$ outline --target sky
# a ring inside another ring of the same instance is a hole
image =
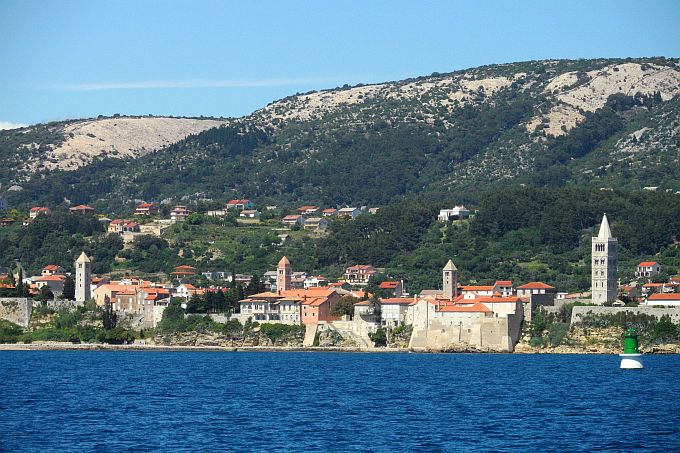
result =
[[[248,114],[276,100],[294,93],[360,83],[376,83],[491,64],[542,59],[655,56],[680,57],[680,0],[469,1],[391,0],[244,0],[240,1],[160,0],[0,0],[0,128],[43,122],[114,114],[235,117]]]

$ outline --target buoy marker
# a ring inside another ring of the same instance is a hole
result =
[[[642,355],[639,351],[638,346],[638,335],[634,328],[630,328],[626,333],[624,340],[624,352],[620,354],[621,360],[620,369],[643,369]]]

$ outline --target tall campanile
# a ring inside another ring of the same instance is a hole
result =
[[[613,237],[609,225],[606,214],[604,214],[597,237],[592,237],[592,260],[591,297],[592,303],[601,305],[607,302],[612,302],[616,300],[617,296],[617,239]]]

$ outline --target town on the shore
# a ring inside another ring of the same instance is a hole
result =
[[[665,283],[651,282],[662,270],[657,262],[641,261],[635,271],[636,281],[621,284],[617,277],[617,243],[604,213],[597,236],[592,238],[591,292],[570,294],[541,281],[514,282],[499,276],[493,285],[474,285],[459,281],[457,265],[451,259],[442,267],[440,286],[411,294],[403,280],[386,278],[377,285],[379,295],[367,291],[372,280],[383,271],[368,263],[357,263],[346,268],[342,276],[321,276],[295,270],[295,264],[283,255],[275,269],[266,272],[258,283],[261,291],[244,296],[229,310],[206,313],[217,320],[237,320],[242,323],[277,324],[305,326],[303,346],[311,347],[320,332],[335,331],[344,338],[352,340],[357,348],[374,348],[378,331],[388,335],[397,329],[409,328],[408,348],[414,351],[464,349],[495,351],[513,351],[521,336],[523,323],[530,322],[537,309],[555,312],[566,303],[579,302],[585,306],[622,307],[630,300],[639,301],[638,307],[664,307],[675,323],[680,322],[680,277],[672,277]],[[103,276],[91,275],[91,258],[83,252],[75,261],[73,270],[46,262],[40,275],[24,276],[20,265],[0,276],[0,288],[11,289],[20,285],[27,287],[26,305],[46,304],[54,308],[80,306],[93,299],[98,307],[106,307],[129,319],[132,327],[138,329],[153,329],[161,322],[165,309],[173,303],[187,309],[197,297],[227,292],[236,285],[246,286],[252,283],[253,274],[238,274],[216,269],[198,269],[185,265],[174,267],[165,278],[157,281],[133,277],[111,280]],[[162,235],[168,226],[185,220],[192,213],[185,205],[176,205],[170,212],[170,218],[143,223],[138,218],[158,215],[158,207],[152,203],[140,203],[129,218],[109,219],[100,215],[100,221],[108,223],[108,233],[122,235],[125,244],[130,244],[140,235]],[[355,218],[364,212],[375,212],[377,208],[354,208],[322,209],[317,206],[300,206],[295,214],[281,217],[282,228],[324,231],[334,217]],[[208,211],[206,215],[220,217],[234,212],[247,222],[259,218],[260,213],[250,199],[229,200],[224,209]],[[439,211],[440,222],[462,221],[473,214],[462,205]],[[0,315],[14,322],[22,321],[4,303],[12,298],[3,298]],[[95,209],[80,204],[69,209],[73,215],[95,215]],[[30,209],[27,222],[51,211],[48,207],[37,206]],[[198,288],[186,281],[196,275],[201,275],[212,283]],[[30,297],[47,293],[52,294],[53,300],[35,301]],[[287,234],[282,232],[278,238],[285,242]]]

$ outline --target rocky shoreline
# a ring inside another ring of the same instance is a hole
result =
[[[189,346],[146,344],[126,344],[122,345],[91,343],[78,344],[57,342],[25,343],[8,344],[0,344],[0,350],[9,351],[83,350],[120,351],[165,351],[170,352],[187,351],[222,352],[337,352],[370,353],[414,353],[435,354],[442,353],[475,354],[504,353],[499,351],[483,350],[466,347],[449,348],[440,351],[428,350],[411,350],[407,348],[369,348],[371,349],[338,346],[326,347],[278,346],[242,346],[238,347],[224,346]],[[536,348],[519,343],[513,354],[588,354],[615,355],[621,352],[603,348],[590,348],[584,349],[565,346],[550,348]],[[658,345],[648,348],[640,348],[644,354],[680,354],[680,345],[669,344],[665,345]]]

